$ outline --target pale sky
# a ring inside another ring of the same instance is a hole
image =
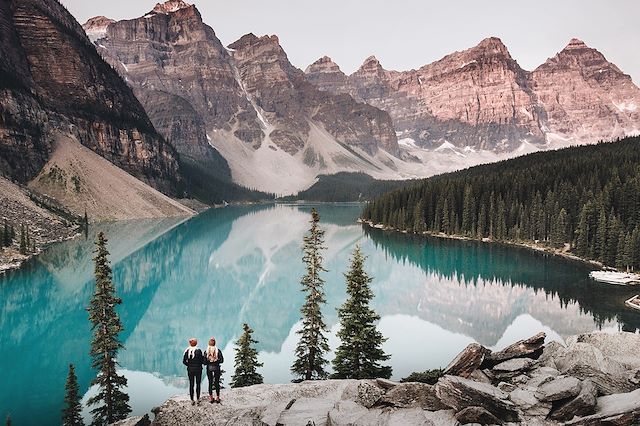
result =
[[[442,0],[436,1],[424,0],[200,0],[195,2],[205,22],[211,26],[224,44],[228,45],[247,33],[277,35],[291,62],[302,69],[323,55],[328,55],[348,74],[358,68],[366,57],[373,54],[379,59],[385,69],[408,70],[434,61],[454,51],[469,48],[488,36],[499,36],[509,49],[512,55],[524,69],[531,70],[562,49],[574,36],[602,52],[607,59],[632,76],[636,84],[640,83],[640,0]],[[153,8],[157,0],[60,0],[82,24],[91,16],[102,15],[115,19],[129,19],[141,16]]]

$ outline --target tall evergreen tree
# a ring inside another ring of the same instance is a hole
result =
[[[115,307],[123,302],[116,295],[115,287],[112,281],[112,272],[108,258],[107,241],[104,233],[100,232],[97,237],[94,261],[96,284],[95,292],[91,300],[89,308],[89,319],[92,324],[93,335],[90,354],[92,358],[92,367],[98,370],[97,377],[92,380],[92,385],[98,385],[98,394],[88,400],[88,405],[99,405],[91,411],[93,415],[92,425],[99,426],[107,425],[119,420],[126,418],[131,411],[128,395],[121,390],[127,385],[127,379],[123,376],[117,374],[117,352],[124,347],[118,337],[123,328]]]
[[[386,340],[376,328],[376,323],[381,318],[370,306],[370,302],[374,296],[370,286],[372,279],[364,270],[365,257],[362,253],[360,246],[357,246],[353,254],[349,271],[345,275],[348,298],[338,310],[338,316],[340,320],[340,329],[337,334],[342,342],[337,349],[333,364],[335,372],[331,377],[360,379],[371,378],[391,378],[392,368],[388,366],[381,366],[380,362],[388,360],[390,356],[385,354],[381,346]]]
[[[67,380],[65,386],[65,392],[64,407],[62,411],[62,426],[85,426],[81,416],[81,397],[75,371],[74,365],[70,363]]]
[[[230,384],[232,388],[249,386],[263,383],[263,376],[255,370],[264,365],[258,362],[258,351],[253,346],[259,342],[252,338],[253,331],[246,322],[243,326],[243,333],[236,342],[237,346],[234,365],[235,371]]]
[[[303,261],[306,266],[306,272],[301,280],[302,290],[305,294],[305,301],[301,309],[302,319],[302,329],[297,332],[300,336],[295,352],[296,358],[291,368],[291,372],[300,379],[308,380],[317,379],[326,379],[328,374],[325,370],[327,362],[325,355],[329,350],[328,341],[324,333],[329,332],[322,316],[321,308],[326,302],[324,290],[324,281],[320,274],[326,271],[323,266],[323,258],[321,251],[325,249],[324,245],[324,231],[319,226],[320,216],[314,207],[311,212],[311,226],[308,234],[304,236],[303,251]]]

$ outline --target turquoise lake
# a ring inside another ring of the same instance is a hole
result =
[[[86,309],[93,290],[92,241],[99,230],[107,232],[115,282],[123,303],[119,310],[125,330],[121,337],[126,347],[118,359],[128,380],[133,414],[143,414],[173,395],[186,392],[186,378],[180,358],[190,336],[198,337],[203,345],[208,337],[215,336],[225,355],[226,384],[233,370],[233,343],[246,321],[254,328],[266,383],[290,382],[290,371],[303,295],[298,284],[303,271],[300,246],[308,225],[310,204],[215,208],[186,221],[182,219],[147,220],[95,225],[86,237],[55,245],[19,270],[0,276],[0,419],[10,413],[15,425],[59,425],[68,363],[74,363],[85,399],[91,394],[90,383],[93,374],[88,356],[90,332]],[[562,340],[565,336],[598,329],[635,331],[640,329],[640,314],[623,306],[635,290],[595,283],[588,278],[589,268],[583,264],[523,249],[475,242],[443,240],[366,229],[356,223],[361,205],[317,205],[328,248],[325,254],[327,306],[323,311],[331,331],[329,338],[332,349],[338,345],[336,308],[346,299],[343,274],[354,246],[359,243],[368,257],[366,268],[373,278],[373,306],[382,317],[378,328],[388,338],[383,348],[390,354],[394,380],[413,372],[444,366],[466,345],[474,341],[495,349],[545,330],[549,339]]]

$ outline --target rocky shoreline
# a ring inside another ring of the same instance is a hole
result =
[[[398,232],[406,234],[419,235],[453,240],[472,241],[518,247],[528,249],[533,251],[561,257],[565,259],[580,262],[599,269],[606,268],[601,262],[580,257],[565,250],[558,249],[534,243],[530,243],[511,241],[498,241],[487,238],[482,239],[460,235],[448,234],[441,232],[438,233],[427,231],[420,233],[411,232],[390,227],[384,225],[358,219],[358,223],[380,230]]]
[[[81,219],[74,217],[60,205],[50,198],[34,192],[25,187],[0,177],[0,232],[6,223],[13,226],[17,236],[9,247],[0,248],[0,274],[13,269],[18,269],[24,262],[40,253],[47,247],[53,244],[74,238],[79,235],[80,229],[79,223]],[[23,223],[29,230],[29,236],[35,249],[25,254],[20,254],[20,227]]]
[[[192,406],[186,395],[175,396],[154,410],[155,418],[151,423],[148,416],[130,418],[116,424],[120,426],[143,425],[171,426],[186,425],[302,425],[327,426],[366,425],[415,425],[444,426],[464,424],[484,424],[547,426],[556,425],[589,426],[602,425],[627,426],[640,425],[640,335],[626,332],[612,333],[594,332],[567,338],[566,346],[556,342],[545,343],[545,334],[541,333],[494,352],[475,343],[468,346],[451,362],[435,385],[423,383],[399,383],[388,380],[331,380],[284,384],[266,384],[223,391],[223,404],[209,404],[203,396],[199,406]]]

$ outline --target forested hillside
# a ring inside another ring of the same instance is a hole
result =
[[[298,200],[328,202],[338,202],[361,201],[370,200],[382,194],[392,190],[397,189],[408,184],[408,181],[394,180],[378,180],[364,173],[341,172],[330,175],[320,175],[317,182],[307,189],[294,196],[283,197],[281,201],[289,201]]]
[[[640,269],[640,137],[631,137],[615,142],[536,153],[513,159],[434,177],[380,196],[366,206],[362,215],[362,219],[397,229],[421,233],[426,231],[512,242],[536,242],[555,247],[568,247],[571,252],[581,257],[600,261],[607,265],[621,268]]]

